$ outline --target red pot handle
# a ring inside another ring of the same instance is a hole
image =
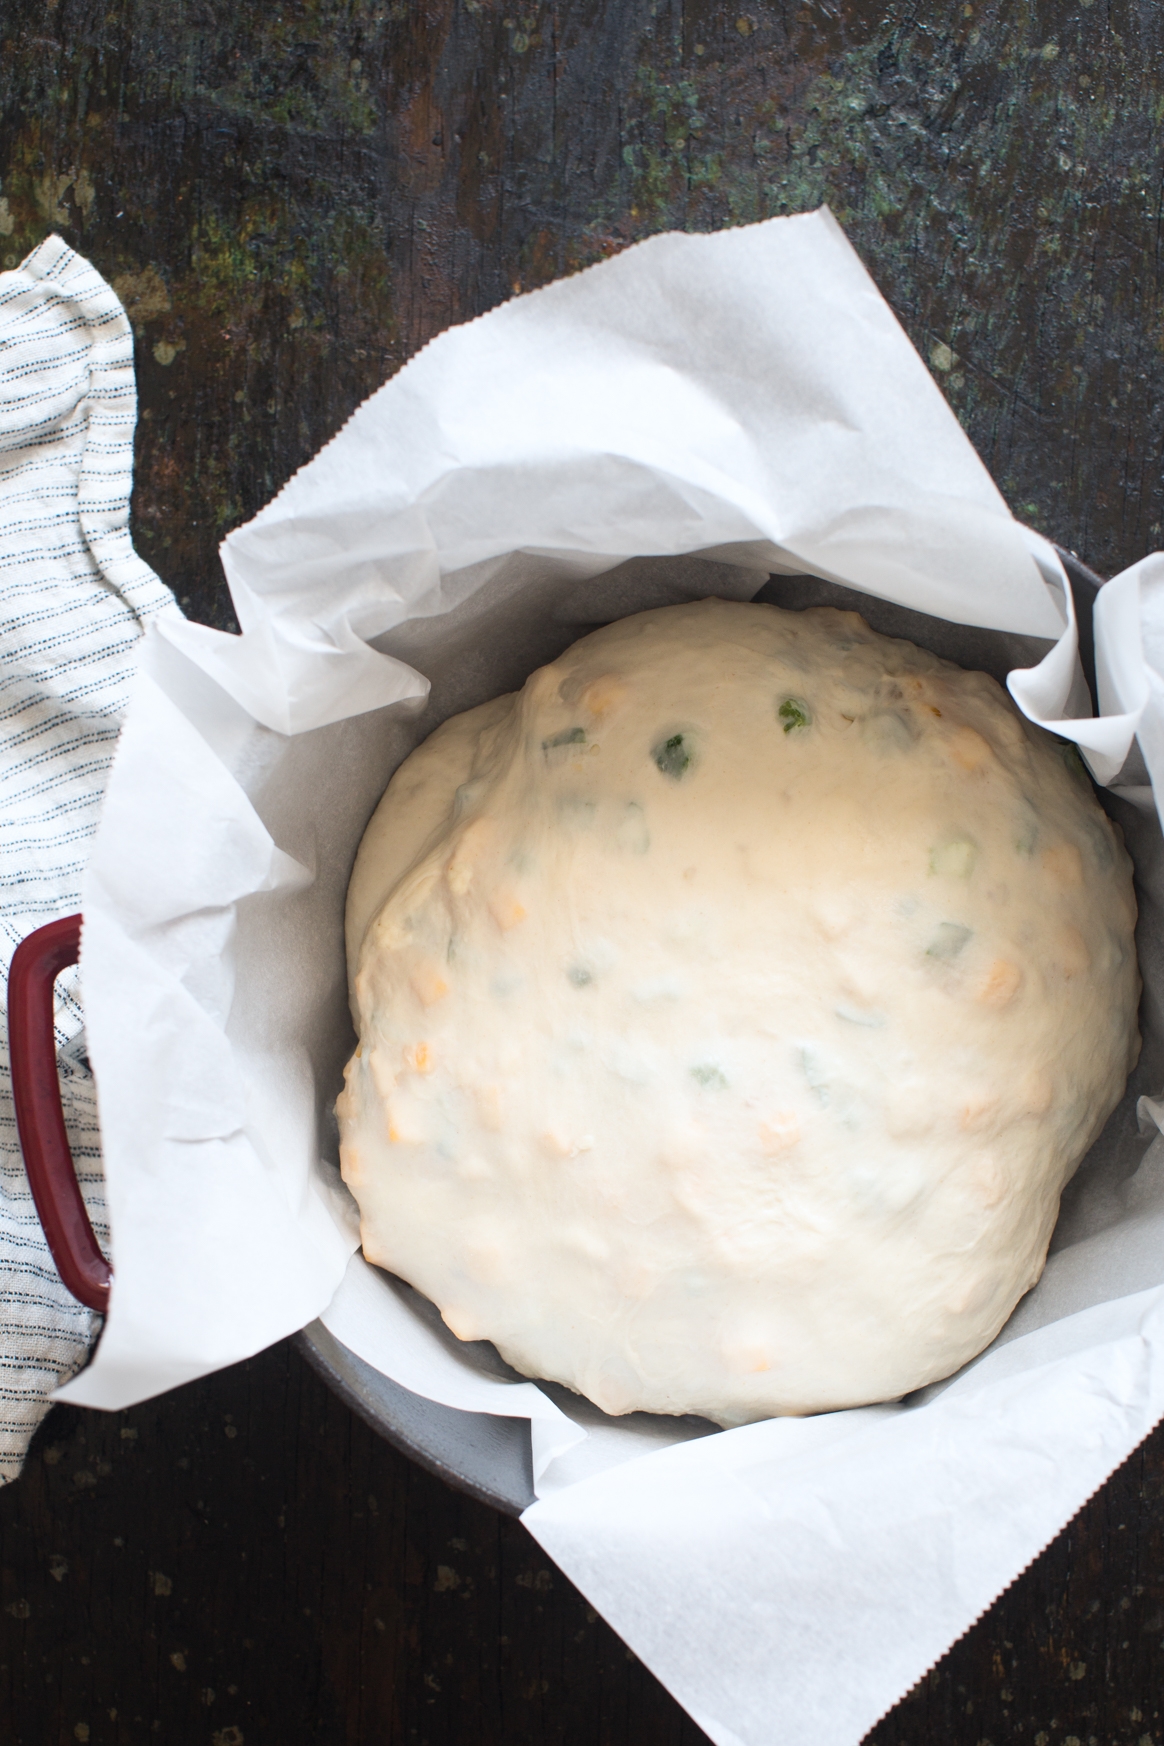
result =
[[[82,916],[73,915],[41,927],[22,941],[14,953],[8,978],[8,1016],[10,1059],[17,1128],[33,1198],[52,1258],[67,1289],[91,1310],[107,1311],[112,1271],[98,1245],[79,1188],[67,1136],[61,1101],[53,1020],[53,990],[56,976],[79,958]]]

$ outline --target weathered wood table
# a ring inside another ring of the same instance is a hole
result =
[[[1162,542],[1161,105],[1164,11],[1157,0],[798,0],[431,0],[6,0],[0,11],[0,264],[13,265],[51,229],[83,251],[118,288],[137,330],[141,415],[134,539],[193,617],[233,624],[215,549],[417,348],[442,328],[663,227],[708,228],[831,203],[1018,513],[1108,574]],[[9,1741],[304,1746],[418,1743],[652,1746],[705,1738],[515,1525],[449,1491],[377,1441],[286,1347],[115,1418],[57,1408],[44,1426],[23,1479],[0,1496],[0,1732]],[[877,1746],[1164,1742],[1164,1435],[1155,1436],[872,1736]]]

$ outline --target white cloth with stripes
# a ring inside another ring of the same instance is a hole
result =
[[[40,925],[79,910],[81,875],[129,691],[135,647],[147,619],[161,612],[179,613],[171,593],[134,552],[128,530],[136,404],[131,327],[116,295],[92,267],[53,235],[14,270],[0,273],[0,849],[0,934],[5,978],[17,942]],[[65,1291],[48,1252],[26,1180],[14,1119],[5,1022],[0,1047],[0,1480],[14,1478],[53,1389],[82,1365],[99,1321]],[[85,1199],[99,1239],[107,1241],[95,1093],[84,1050],[83,1020],[74,967],[56,983],[55,1024],[66,1122]]]

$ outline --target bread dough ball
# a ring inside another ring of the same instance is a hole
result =
[[[348,924],[359,1038],[339,1106],[343,1172],[361,1207],[364,1253],[432,1298],[457,1337],[489,1339],[518,1371],[568,1384],[609,1412],[700,1413],[725,1425],[892,1399],[953,1372],[987,1345],[1040,1274],[1064,1185],[1119,1098],[1139,1048],[1131,863],[1074,753],[1023,720],[994,680],[873,632],[857,614],[710,601],[642,613],[585,637],[515,693],[445,723],[397,771],[363,841],[350,890]]]

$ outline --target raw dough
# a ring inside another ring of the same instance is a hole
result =
[[[344,1176],[361,1205],[364,1253],[429,1296],[461,1339],[489,1338],[518,1371],[566,1383],[609,1411],[697,1412],[725,1424],[887,1400],[951,1373],[988,1344],[1041,1271],[1063,1187],[1119,1098],[1139,1048],[1131,864],[1073,752],[1023,721],[994,680],[873,632],[857,614],[709,601],[642,613],[585,637],[515,693],[445,723],[398,769],[360,847],[348,904],[359,1042],[339,1105]]]

